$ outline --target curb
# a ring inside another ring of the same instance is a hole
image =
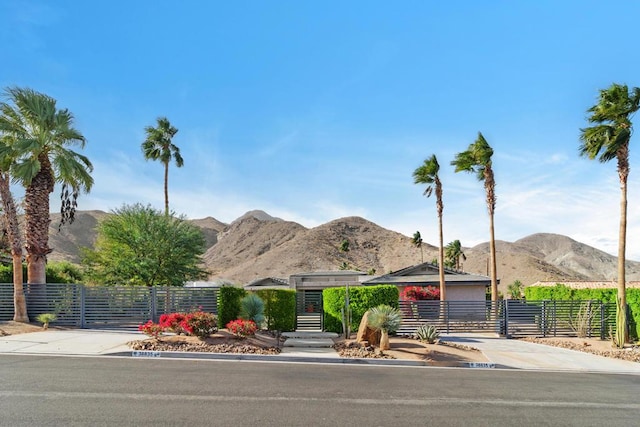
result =
[[[394,359],[356,358],[333,358],[306,356],[263,355],[235,353],[213,353],[146,351],[140,351],[134,350],[129,352],[108,353],[108,356],[114,356],[138,358],[160,358],[183,359],[208,360],[262,361],[265,362],[290,362],[313,363],[336,364],[371,365],[392,366],[430,366],[427,362],[421,361]]]

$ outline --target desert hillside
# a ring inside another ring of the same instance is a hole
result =
[[[381,274],[419,263],[422,256],[426,262],[437,258],[437,247],[423,242],[422,252],[411,244],[411,237],[386,229],[361,217],[346,217],[309,229],[297,223],[273,217],[262,211],[251,211],[227,225],[211,217],[189,221],[203,230],[209,248],[202,258],[213,279],[224,279],[241,283],[264,277],[287,277],[291,274],[319,270],[336,270],[345,265],[354,269]],[[511,242],[497,241],[497,264],[501,290],[506,290],[507,285],[518,279],[527,286],[537,281],[612,280],[616,273],[616,257],[562,235],[539,233]],[[80,247],[92,247],[95,240],[97,222],[109,214],[101,211],[79,211],[73,224],[65,226],[58,232],[59,215],[53,215],[50,230],[50,245],[54,250],[49,259],[54,260],[65,260],[76,263],[80,261]],[[472,273],[488,275],[488,242],[469,248],[464,248],[466,259],[462,262],[463,270]],[[628,260],[627,280],[640,280],[640,263]],[[342,240],[348,240],[349,251],[341,251],[340,247]]]

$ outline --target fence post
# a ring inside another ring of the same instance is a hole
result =
[[[85,328],[86,324],[86,290],[85,285],[79,285],[80,289],[80,323],[80,328]]]
[[[600,338],[601,340],[605,340],[606,329],[605,314],[605,306],[604,302],[600,299]]]
[[[505,338],[509,338],[509,329],[508,331],[509,325],[509,312],[508,308],[509,304],[509,300],[503,300],[502,302],[504,307],[503,311],[504,321],[504,334]]]
[[[151,307],[151,314],[150,319],[151,319],[155,322],[159,321],[158,320],[157,311],[157,291],[155,286],[151,286],[150,289]]]
[[[446,313],[446,329],[448,335],[450,332],[450,323],[449,325],[450,317],[450,308],[449,301],[441,301],[441,303],[443,302],[445,303]]]

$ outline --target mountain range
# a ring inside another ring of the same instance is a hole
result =
[[[383,274],[425,261],[437,259],[437,246],[425,243],[419,248],[415,247],[408,236],[386,229],[361,217],[348,217],[337,219],[313,228],[307,228],[297,223],[273,217],[265,212],[257,210],[246,213],[227,225],[211,217],[189,221],[202,229],[208,249],[202,258],[212,280],[223,279],[233,282],[246,283],[258,278],[269,277],[287,278],[296,273],[344,268],[357,269],[375,274]],[[616,276],[616,257],[563,235],[544,233],[537,233],[512,242],[496,241],[498,276],[500,280],[500,289],[504,292],[509,284],[519,279],[525,286],[540,281],[577,281],[584,280],[605,281],[614,280]],[[92,247],[96,237],[96,227],[100,220],[111,214],[101,211],[78,211],[73,224],[64,226],[58,231],[59,214],[52,214],[50,229],[50,246],[53,250],[48,259],[55,261],[80,262],[80,247]],[[483,243],[475,246],[462,248],[466,258],[462,262],[462,270],[471,273],[488,275],[489,244]],[[640,262],[627,261],[627,280],[640,280]],[[349,242],[347,252],[339,248],[344,240]]]

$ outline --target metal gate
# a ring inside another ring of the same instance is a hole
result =
[[[322,290],[302,290],[297,292],[296,297],[296,330],[306,330],[321,331],[323,328],[323,317],[322,294]]]

